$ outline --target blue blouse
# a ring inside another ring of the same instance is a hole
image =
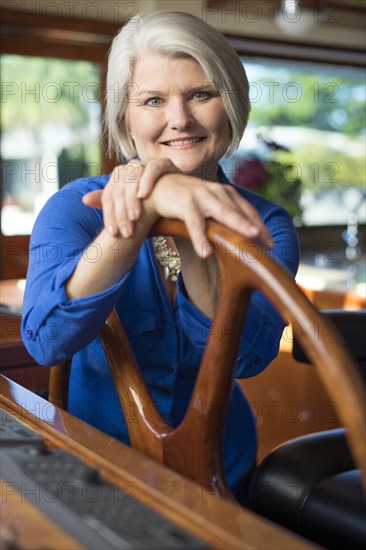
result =
[[[62,362],[72,356],[72,363],[69,396],[69,412],[125,443],[129,442],[127,424],[134,419],[124,418],[98,334],[109,313],[115,307],[157,407],[165,420],[173,426],[178,425],[186,411],[208,334],[211,328],[211,321],[187,299],[181,274],[178,279],[178,295],[173,308],[170,304],[161,279],[151,240],[145,241],[133,266],[119,282],[105,291],[90,296],[69,300],[64,286],[83,254],[90,263],[99,261],[103,252],[97,247],[87,248],[103,227],[102,210],[86,207],[80,198],[88,192],[103,189],[110,176],[105,175],[79,179],[66,185],[49,200],[39,215],[31,237],[29,266],[23,307],[22,336],[29,353],[42,365],[48,366]],[[252,377],[262,371],[277,354],[284,323],[269,301],[260,292],[254,292],[251,299],[236,362],[235,378]],[[224,446],[224,463],[228,484],[234,492],[239,490],[255,460],[257,442],[254,415],[238,383],[234,381],[227,416]],[[272,254],[293,276],[296,272],[299,259],[298,239],[290,217],[282,208],[249,191],[237,188],[238,192],[258,210],[276,243]],[[220,181],[231,185],[221,170]]]

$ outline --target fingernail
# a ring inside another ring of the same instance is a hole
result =
[[[106,229],[107,229],[108,233],[112,236],[115,236],[117,233],[117,227],[115,225],[111,224],[109,225],[108,225]]]
[[[258,229],[254,226],[252,226],[248,228],[248,234],[251,236],[257,236],[258,234]]]
[[[128,216],[130,220],[137,220],[138,216],[137,210],[132,208],[128,210]]]
[[[123,224],[121,228],[121,233],[124,238],[129,238],[132,234],[131,226],[128,224]]]
[[[140,188],[137,193],[137,198],[141,199],[145,198],[144,195],[144,190],[141,188]]]

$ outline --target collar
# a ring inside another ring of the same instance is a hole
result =
[[[219,182],[221,183],[230,184],[230,181],[224,172],[220,164],[219,163],[218,174]]]

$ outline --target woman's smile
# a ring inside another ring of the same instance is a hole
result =
[[[185,138],[180,138],[178,139],[174,138],[171,140],[169,140],[161,143],[161,144],[169,147],[180,148],[187,148],[192,147],[199,143],[201,143],[204,139],[205,141],[205,137],[187,137]]]

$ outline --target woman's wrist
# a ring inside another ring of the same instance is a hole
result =
[[[142,213],[140,219],[136,223],[141,226],[141,225],[146,226],[148,233],[149,233],[152,227],[155,223],[160,217],[160,215],[157,210],[155,203],[151,195],[145,199],[141,199],[142,203]]]

